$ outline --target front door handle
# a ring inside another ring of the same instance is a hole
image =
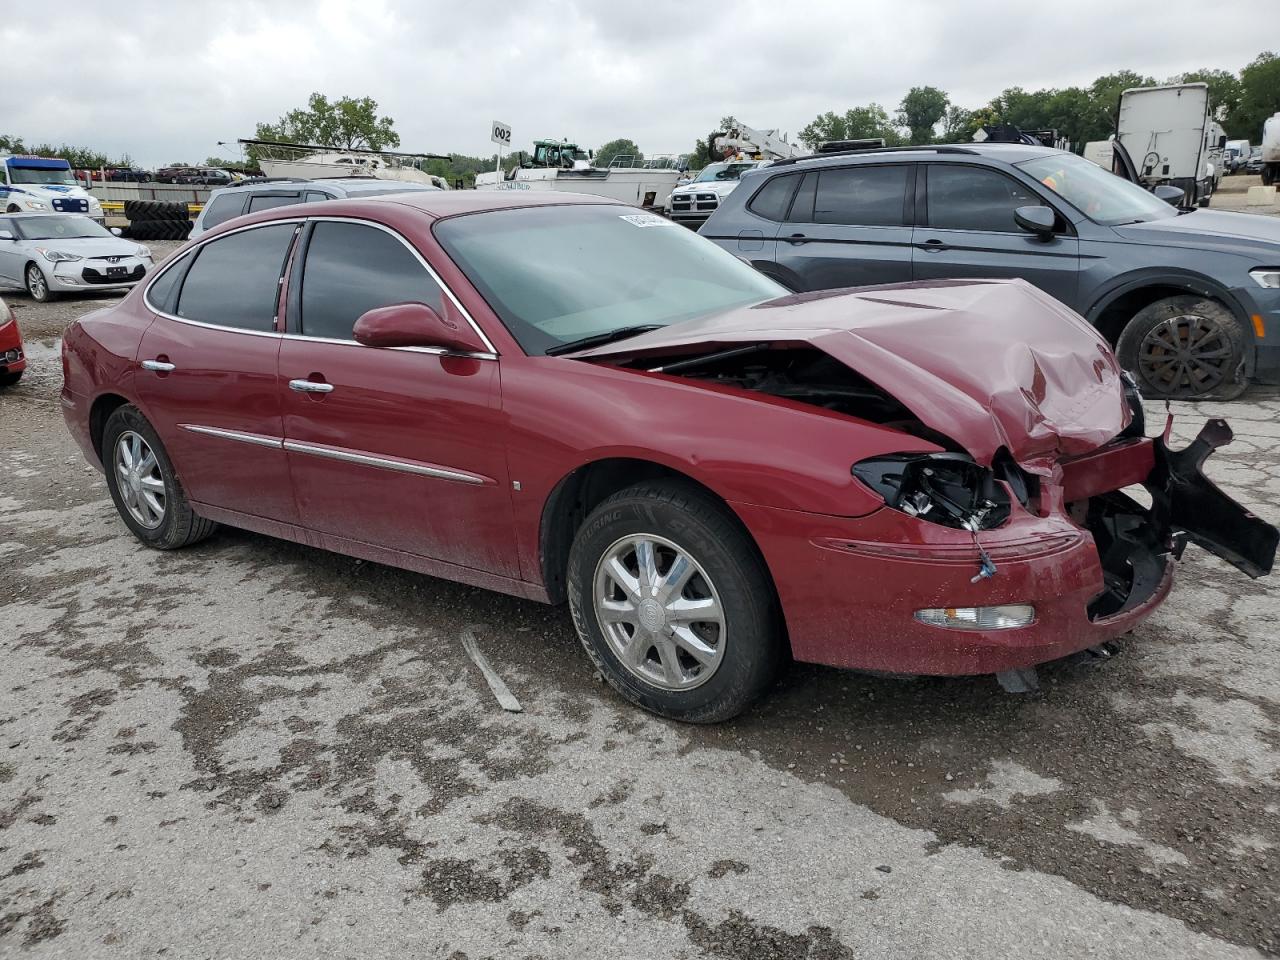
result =
[[[334,390],[334,385],[326,382],[319,382],[306,379],[294,379],[289,382],[289,388],[297,392],[306,393],[327,394]]]
[[[787,242],[796,245],[808,242],[809,238],[805,235],[801,233],[796,233],[785,238]]]
[[[938,252],[948,250],[949,246],[941,240],[932,237],[919,246],[926,252]]]
[[[160,372],[173,372],[176,368],[175,363],[154,359],[148,359],[141,362],[142,368],[149,371]]]

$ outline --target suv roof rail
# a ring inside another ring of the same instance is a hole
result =
[[[819,153],[807,156],[786,158],[774,161],[770,166],[790,165],[805,161],[818,160],[836,157],[886,153],[909,152],[932,152],[942,154],[978,155],[979,151],[967,147],[943,145],[921,145],[919,146],[870,147]]]
[[[228,187],[234,187],[266,183],[285,182],[310,182],[307,178],[297,177],[247,177],[242,180],[225,185]]]

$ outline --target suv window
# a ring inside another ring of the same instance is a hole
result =
[[[295,204],[301,202],[299,193],[291,194],[257,194],[250,197],[248,208],[249,213]]]
[[[266,331],[272,329],[277,303],[279,283],[296,224],[284,223],[255,228],[231,234],[208,243],[200,249],[182,284],[176,311],[177,316],[206,323],[251,330]]]
[[[378,228],[356,223],[322,221],[315,223],[308,242],[301,297],[301,333],[307,336],[351,340],[354,323],[364,313],[375,308],[397,303],[418,302],[442,310],[441,289],[418,260],[398,238]]]
[[[314,202],[326,201],[330,199],[329,194],[323,192],[313,191],[308,191],[305,195],[305,202],[309,203]]]
[[[941,229],[1015,233],[1020,232],[1014,218],[1014,210],[1022,206],[1041,205],[1043,201],[1029,188],[995,170],[956,164],[931,164],[927,176],[927,204],[929,225]]]
[[[209,229],[237,216],[243,212],[245,198],[243,194],[223,194],[213,199],[205,210],[203,222],[204,229]]]
[[[904,207],[910,165],[903,163],[883,166],[860,166],[819,170],[813,216],[813,222],[864,226],[904,226]]]
[[[800,174],[792,174],[773,177],[753,198],[748,206],[751,211],[762,217],[779,223],[785,219],[796,187],[800,179]]]

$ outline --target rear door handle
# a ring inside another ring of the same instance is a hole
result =
[[[926,252],[937,252],[949,249],[949,245],[938,239],[934,238],[926,241],[919,246]]]
[[[806,243],[809,239],[806,235],[799,233],[793,234],[785,238],[787,242],[796,245]]]
[[[177,368],[174,363],[153,359],[148,359],[141,362],[142,368],[149,371],[160,372],[171,372]]]
[[[326,382],[319,382],[306,379],[294,379],[289,382],[289,388],[297,392],[304,393],[328,394],[334,390],[334,385]]]

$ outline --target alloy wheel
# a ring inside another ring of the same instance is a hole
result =
[[[118,436],[115,446],[114,465],[121,499],[132,518],[147,529],[155,529],[164,522],[167,498],[165,483],[156,455],[144,438],[134,431],[125,431]]]
[[[668,690],[688,690],[703,684],[714,674],[724,659],[726,632],[724,610],[713,583],[696,560],[674,542],[652,535],[643,534],[624,537],[607,548],[597,565],[594,580],[594,604],[598,622],[615,657],[631,674],[651,685]]]
[[[49,290],[47,281],[41,269],[32,263],[27,270],[27,279],[28,291],[35,300],[42,301],[47,299]]]
[[[1168,318],[1151,329],[1144,338],[1139,349],[1138,362],[1143,379],[1165,396],[1190,397],[1204,395],[1229,379],[1231,372],[1232,344],[1219,322],[1211,318],[1195,314],[1185,314]]]

